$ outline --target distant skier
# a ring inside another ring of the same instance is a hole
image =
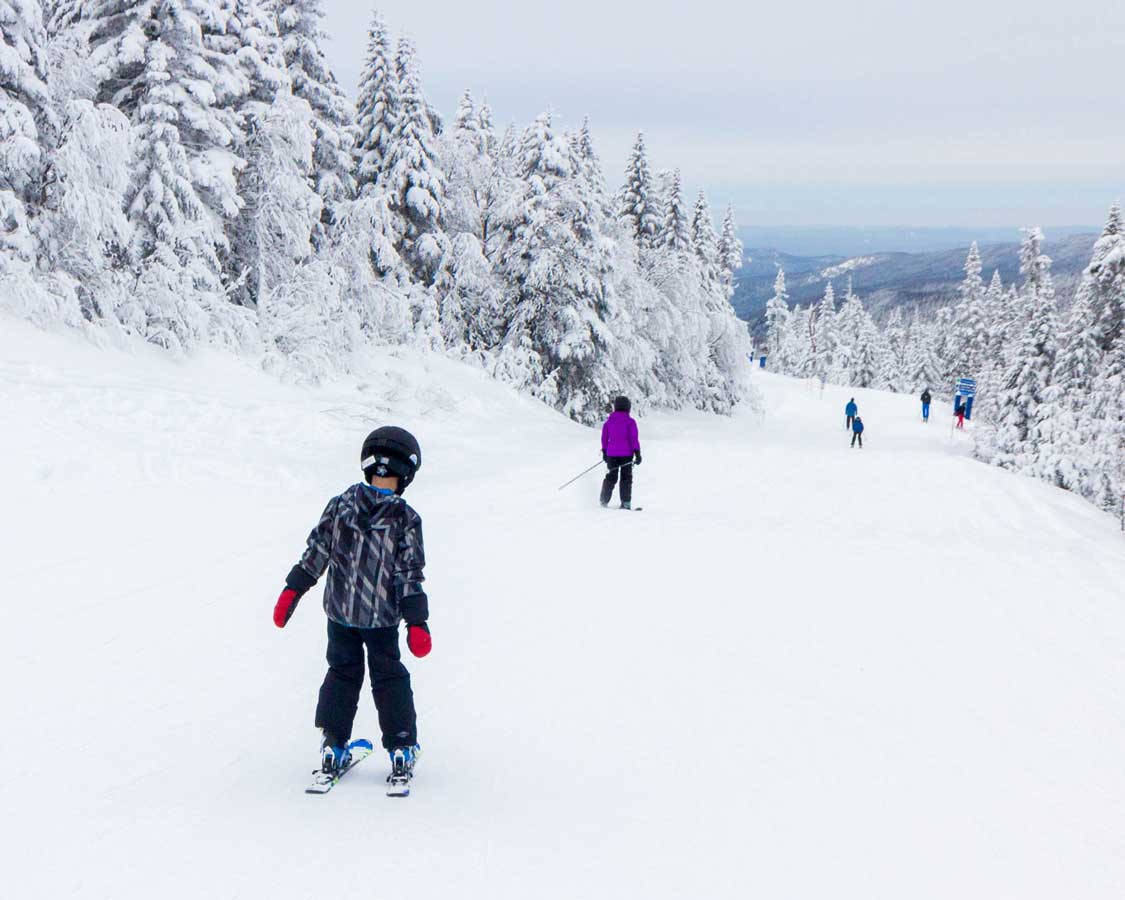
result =
[[[862,436],[864,429],[864,425],[860,417],[856,415],[852,424],[852,434],[851,447],[854,448],[858,439],[859,448],[863,450],[863,440]]]
[[[924,422],[928,423],[932,397],[927,387],[921,395],[922,411],[922,417]]]
[[[620,475],[620,497],[622,509],[631,509],[633,478],[633,468],[642,462],[637,423],[630,415],[631,403],[627,397],[619,396],[614,400],[614,411],[603,425],[601,439],[603,461],[610,467],[602,484],[600,503],[603,508],[609,505]]]
[[[965,412],[966,412],[964,404],[956,404],[955,409],[956,426],[959,430],[964,428]]]
[[[853,424],[853,420],[858,416],[858,408],[853,397],[845,407],[846,419],[846,430],[850,430]]]
[[[425,560],[421,518],[401,496],[422,464],[419,444],[409,432],[393,426],[374,430],[362,445],[361,462],[364,479],[330,501],[308,539],[306,551],[287,576],[286,585],[274,608],[274,622],[280,629],[286,626],[302,596],[328,571],[322,600],[328,619],[327,673],[320,689],[314,724],[322,730],[321,771],[329,779],[350,762],[349,742],[364,678],[364,650],[370,670],[370,681],[382,733],[382,743],[392,759],[392,778],[408,784],[418,751],[415,709],[409,674],[400,657],[398,627],[401,620],[407,623],[407,646],[416,657],[425,657],[431,651],[427,596],[422,587]]]

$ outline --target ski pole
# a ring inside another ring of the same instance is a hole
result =
[[[559,487],[558,490],[560,491],[571,484],[588,474],[588,473],[605,464],[600,459],[599,462],[579,474]]]
[[[605,463],[604,461],[596,464],[573,478],[569,481],[559,487],[560,491],[571,484],[583,477],[587,474]],[[618,471],[621,469],[634,466],[635,462],[631,461],[618,466],[612,467],[611,471]]]

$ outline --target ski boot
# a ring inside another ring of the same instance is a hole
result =
[[[414,768],[421,751],[420,745],[416,744],[411,747],[399,747],[388,751],[392,768],[390,773],[387,777],[387,797],[408,797],[410,792],[410,784],[413,776]]]
[[[348,767],[351,760],[351,754],[346,742],[339,740],[325,731],[321,744],[321,772],[327,775],[335,776]]]
[[[631,505],[631,501],[623,501],[620,506],[621,509],[626,510],[630,510],[632,509]]]

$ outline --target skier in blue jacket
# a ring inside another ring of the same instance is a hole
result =
[[[858,408],[853,397],[845,407],[846,421],[846,430],[850,430],[853,424],[853,420],[858,416]]]
[[[861,418],[858,415],[854,417],[854,421],[852,424],[852,434],[851,447],[854,448],[857,440],[858,440],[860,449],[863,448],[862,434],[864,430],[864,425]]]

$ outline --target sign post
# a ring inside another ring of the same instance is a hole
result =
[[[971,419],[972,408],[977,389],[977,383],[975,379],[971,378],[960,378],[957,383],[954,395],[954,412],[959,408],[964,407],[965,419]]]

